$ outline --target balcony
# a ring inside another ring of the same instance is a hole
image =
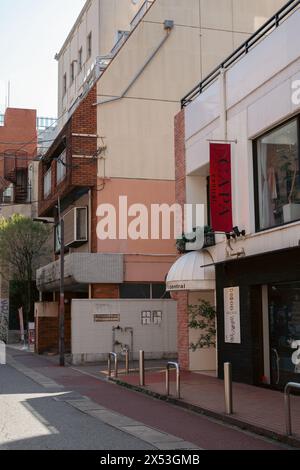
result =
[[[122,284],[124,281],[124,259],[123,255],[115,254],[100,254],[74,253],[65,256],[65,287],[72,290],[87,286],[90,284]],[[37,270],[37,286],[39,290],[43,292],[59,290],[60,282],[60,262],[59,260]]]

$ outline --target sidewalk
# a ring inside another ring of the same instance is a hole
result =
[[[235,427],[221,425],[224,416],[223,409],[222,382],[210,378],[188,374],[183,376],[183,395],[186,400],[187,390],[192,390],[194,395],[194,402],[197,402],[197,395],[208,400],[212,410],[219,410],[211,413],[207,410],[201,415],[197,406],[197,413],[173,405],[178,404],[176,400],[167,402],[154,399],[146,394],[161,398],[159,393],[163,391],[163,385],[164,381],[163,368],[165,361],[157,363],[150,362],[151,367],[161,367],[154,372],[147,372],[146,379],[148,384],[143,393],[136,393],[138,380],[138,374],[136,370],[127,379],[120,363],[120,380],[126,388],[119,387],[114,383],[107,380],[107,364],[82,366],[68,366],[64,368],[58,367],[58,357],[39,356],[22,350],[9,347],[8,353],[16,363],[31,370],[32,379],[39,382],[45,382],[48,387],[52,380],[58,385],[65,387],[65,390],[75,392],[112,411],[144,424],[150,427],[172,435],[206,450],[282,450],[282,444],[265,440],[256,435],[241,431]],[[281,436],[282,442],[300,448],[300,440],[288,440]],[[250,403],[254,398],[248,395],[248,387],[245,386],[245,397]],[[283,398],[281,394],[266,391],[279,397],[276,403],[282,403]],[[193,409],[192,405],[187,402],[180,401],[180,405]],[[239,427],[245,429],[249,428],[248,424],[238,422]],[[205,386],[201,384],[202,393],[199,387],[199,379],[204,380]],[[276,433],[268,433],[267,437],[278,437]],[[219,393],[213,392],[214,388],[219,389]],[[205,414],[217,420],[203,416]]]
[[[171,384],[170,388],[172,397],[166,398],[165,369],[157,371],[146,371],[145,387],[139,387],[139,375],[136,370],[127,375],[119,375],[118,379],[110,379],[122,386],[131,388],[177,405],[218,419],[265,436],[277,439],[283,442],[291,442],[300,448],[300,396],[291,396],[293,438],[287,438],[286,433],[284,402],[284,393],[243,384],[233,383],[233,391],[234,413],[231,417],[225,414],[224,392],[224,382],[214,377],[197,373],[181,372],[181,401],[175,398],[176,390],[175,373],[171,372]]]

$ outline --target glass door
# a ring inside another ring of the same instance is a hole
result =
[[[283,284],[273,285],[269,287],[269,307],[270,329],[270,339],[271,375],[271,382],[274,388],[283,389],[286,384],[291,381],[300,382],[300,283]]]

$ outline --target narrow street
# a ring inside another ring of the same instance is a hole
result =
[[[153,448],[144,442],[115,429],[73,408],[64,402],[56,401],[61,396],[61,392],[47,392],[40,386],[9,366],[1,366],[0,385],[0,450],[104,450],[108,449],[121,450],[145,450]]]
[[[112,450],[191,449],[195,448],[209,450],[282,450],[288,448],[278,444],[224,425],[209,419],[119,387],[103,380],[99,380],[69,368],[61,369],[48,360],[23,351],[14,351],[9,348],[9,365],[0,367],[0,419],[1,423],[0,442],[0,449],[15,450],[23,449],[44,450],[65,449]]]

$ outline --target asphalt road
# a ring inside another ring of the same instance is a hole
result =
[[[0,450],[102,450],[106,451],[117,450],[153,450],[190,449],[195,448],[209,450],[283,450],[287,447],[196,414],[132,391],[124,389],[106,381],[93,377],[72,368],[60,368],[41,357],[19,351],[11,351],[10,366],[0,366]]]
[[[9,366],[0,366],[0,450],[109,450],[150,450],[154,448],[140,440],[135,438],[77,410],[66,403],[53,399],[63,397],[63,392],[49,392]]]

